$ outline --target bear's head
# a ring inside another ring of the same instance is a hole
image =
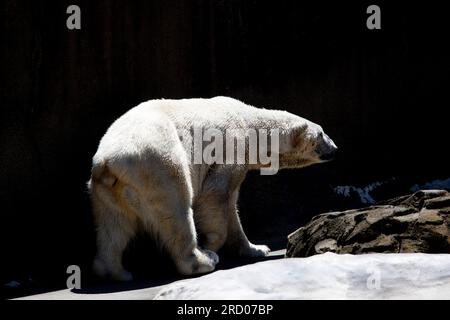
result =
[[[299,168],[318,163],[330,161],[333,159],[338,148],[331,138],[323,131],[322,127],[306,119],[302,119],[302,121],[299,121],[289,133],[287,141],[288,145],[284,152],[280,152],[280,157],[279,162],[280,168]]]

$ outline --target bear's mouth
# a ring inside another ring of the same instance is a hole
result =
[[[332,161],[335,157],[336,152],[335,151],[334,149],[333,151],[326,153],[320,155],[319,158],[321,161],[326,162]]]

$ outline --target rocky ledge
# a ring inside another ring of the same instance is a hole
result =
[[[376,205],[360,209],[322,214],[315,217],[305,226],[297,230],[288,236],[287,257],[306,257],[327,252],[358,254],[374,252],[383,253],[410,253],[414,252],[429,253],[450,253],[450,193],[444,190],[422,190],[409,195],[382,202]]]

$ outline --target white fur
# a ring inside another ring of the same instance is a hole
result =
[[[98,253],[93,267],[98,274],[120,280],[129,280],[132,276],[123,269],[121,258],[126,245],[135,234],[139,225],[156,237],[159,244],[169,252],[181,274],[190,274],[211,272],[219,260],[215,252],[225,244],[235,249],[238,254],[248,256],[264,256],[271,250],[266,246],[258,246],[249,242],[240,223],[236,205],[240,186],[248,170],[261,168],[261,165],[197,164],[188,161],[189,139],[180,140],[179,132],[190,132],[194,127],[215,128],[224,132],[228,129],[265,129],[276,128],[280,130],[280,150],[271,150],[280,154],[280,168],[296,168],[320,162],[316,151],[319,144],[331,145],[328,140],[322,138],[323,132],[321,127],[307,120],[284,111],[259,109],[228,97],[218,97],[210,99],[157,100],[148,101],[130,110],[113,123],[102,139],[93,160],[92,174],[89,186],[97,229]],[[200,249],[196,235],[201,235],[205,240]]]

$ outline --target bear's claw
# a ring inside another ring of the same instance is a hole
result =
[[[250,257],[264,257],[268,255],[270,251],[271,251],[269,247],[265,245],[259,245],[251,244],[250,242],[249,246],[248,246],[243,249],[241,249],[241,256]]]

